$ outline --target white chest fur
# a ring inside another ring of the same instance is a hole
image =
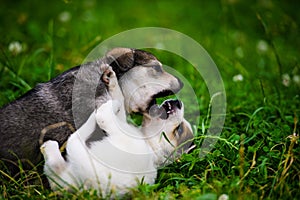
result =
[[[114,189],[120,193],[124,193],[127,188],[135,186],[143,179],[146,183],[153,184],[156,177],[156,171],[151,150],[147,144],[142,140],[130,138],[126,136],[110,136],[99,142],[94,142],[89,149],[83,144],[77,134],[71,140],[78,140],[72,146],[68,146],[67,150],[68,152],[68,160],[70,160],[70,165],[71,171],[73,171],[79,183],[84,183],[86,188],[98,188],[103,191],[103,189],[110,188]]]
[[[126,193],[127,189],[136,186],[142,179],[146,183],[153,184],[157,174],[155,164],[153,151],[144,138],[134,137],[135,134],[141,136],[140,130],[121,121],[114,121],[119,126],[109,125],[112,130],[109,131],[109,136],[100,141],[93,142],[90,147],[87,147],[85,142],[88,135],[90,135],[96,125],[95,114],[92,114],[86,123],[68,139],[67,148],[67,163],[63,160],[58,149],[58,145],[53,141],[44,142],[44,152],[48,155],[48,159],[45,159],[45,174],[52,178],[50,180],[51,187],[55,190],[60,187],[71,189],[75,188],[77,189],[82,188],[87,189],[91,188],[96,189],[104,195],[112,190],[116,191],[120,195]],[[125,134],[122,130],[126,130]]]

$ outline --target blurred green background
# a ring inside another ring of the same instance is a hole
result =
[[[281,89],[281,76],[286,73],[290,76],[291,80],[295,74],[300,74],[298,61],[300,41],[299,37],[299,24],[300,16],[297,9],[299,1],[273,1],[269,0],[255,1],[230,0],[212,1],[101,1],[92,0],[82,1],[55,0],[50,2],[42,1],[2,1],[0,10],[1,24],[0,29],[1,39],[0,44],[1,52],[0,59],[1,63],[0,76],[1,105],[10,101],[20,94],[16,91],[26,89],[25,84],[20,84],[12,74],[3,69],[5,65],[31,87],[39,82],[43,82],[69,68],[81,63],[85,57],[97,44],[115,34],[129,29],[148,26],[163,27],[179,31],[195,39],[206,49],[218,66],[224,80],[230,85],[233,76],[237,74],[243,74],[245,82],[254,83],[255,89],[259,87],[258,80],[272,82],[264,89],[273,91]],[[17,54],[9,50],[9,45],[15,41],[19,42],[23,50]]]
[[[300,173],[298,136],[293,143],[287,138],[295,132],[299,134],[299,127],[295,120],[300,114],[300,67],[299,63],[300,49],[300,16],[299,11],[300,1],[294,0],[281,1],[277,0],[260,0],[254,1],[238,0],[168,1],[162,0],[145,1],[100,1],[92,0],[80,1],[74,0],[32,1],[1,1],[0,14],[0,107],[18,97],[40,82],[45,82],[75,65],[79,65],[93,48],[102,41],[120,32],[139,27],[160,27],[172,29],[183,33],[194,39],[205,48],[217,65],[224,81],[227,97],[227,110],[226,123],[221,136],[225,140],[221,140],[205,161],[198,161],[196,156],[183,158],[182,165],[178,163],[162,171],[157,181],[161,186],[150,189],[141,189],[146,197],[150,196],[159,198],[149,191],[153,191],[162,197],[166,196],[191,198],[210,192],[217,194],[228,193],[241,199],[266,199],[296,199],[300,196],[299,191]],[[197,95],[200,104],[201,120],[197,131],[205,133],[205,119],[210,99],[201,78],[183,65],[190,65],[182,59],[173,57],[169,53],[152,50],[164,64],[177,68],[189,80]],[[285,158],[293,159],[291,166],[285,165]],[[204,199],[216,199],[215,195],[202,197]],[[256,159],[256,166],[250,168],[253,159]],[[227,146],[226,144],[236,145],[237,149]],[[247,177],[242,178],[248,169]],[[189,191],[191,196],[186,195],[185,191]],[[245,180],[241,184],[240,179]]]

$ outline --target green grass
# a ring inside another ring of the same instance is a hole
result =
[[[213,150],[203,159],[199,159],[200,145],[206,137],[207,124],[206,123],[210,99],[202,78],[188,68],[181,67],[188,64],[185,60],[175,57],[166,52],[152,50],[163,63],[176,68],[188,79],[194,90],[200,103],[199,109],[201,113],[199,125],[197,129],[195,142],[198,148],[190,154],[185,155],[178,161],[160,170],[155,186],[142,185],[134,189],[128,198],[139,199],[216,199],[222,194],[227,194],[230,199],[300,199],[300,156],[299,137],[293,136],[293,132],[299,135],[300,125],[296,123],[300,115],[300,83],[292,79],[300,75],[299,57],[300,47],[299,28],[300,24],[299,1],[252,1],[232,0],[210,1],[147,1],[101,2],[91,0],[83,2],[77,1],[56,1],[51,2],[33,1],[21,1],[17,3],[12,1],[2,1],[0,11],[1,22],[0,31],[0,107],[18,97],[40,82],[45,82],[73,66],[80,64],[87,55],[97,44],[115,34],[135,27],[156,26],[177,30],[195,39],[206,49],[216,63],[222,76],[225,85],[227,98],[227,112],[225,126]],[[22,172],[21,178],[9,180],[4,168],[0,174],[0,179],[7,178],[2,183],[0,190],[0,199],[12,198],[17,199],[56,199],[60,196],[40,186],[39,175],[33,172]],[[86,191],[78,194],[63,193],[62,199],[97,199],[93,191]],[[9,51],[8,45],[17,40],[22,45],[23,51],[19,53]],[[288,86],[282,84],[283,74],[289,74],[290,82]],[[61,20],[64,10],[72,16],[65,23]],[[233,77],[238,74],[243,74],[243,81],[234,82]],[[32,178],[37,178],[34,183],[26,184]]]

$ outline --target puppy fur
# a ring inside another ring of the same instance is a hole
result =
[[[45,161],[44,171],[48,178],[50,185],[53,190],[65,189],[73,191],[81,188],[88,189],[92,188],[97,190],[99,195],[105,197],[112,192],[117,196],[122,195],[127,192],[129,188],[133,187],[143,180],[144,183],[153,184],[156,178],[157,170],[168,158],[177,147],[193,137],[192,131],[189,123],[183,117],[184,110],[182,102],[176,101],[169,101],[163,104],[169,105],[170,109],[167,117],[161,118],[162,112],[167,112],[164,108],[160,108],[160,115],[152,116],[148,115],[148,124],[140,129],[126,122],[124,102],[124,98],[113,71],[106,70],[104,76],[105,82],[108,83],[108,101],[104,103],[91,114],[86,123],[73,134],[69,138],[67,142],[67,161],[64,160],[60,153],[58,143],[51,140],[44,143],[41,147],[41,151],[44,155]],[[95,130],[97,125],[109,135],[102,140],[92,142],[90,146],[87,146],[86,141]],[[165,133],[168,140],[162,137],[162,132]]]
[[[146,112],[148,104],[157,94],[163,95],[167,95],[170,91],[175,93],[182,88],[182,84],[180,80],[164,71],[160,71],[155,74],[155,65],[161,66],[160,62],[150,53],[140,50],[125,48],[115,48],[109,52],[101,59],[75,67],[67,71],[48,82],[39,84],[18,99],[1,108],[0,113],[0,159],[14,161],[18,159],[37,165],[42,159],[39,149],[39,139],[41,130],[49,125],[61,122],[66,122],[71,124],[76,128],[81,126],[88,118],[93,111],[103,103],[103,95],[105,91],[105,85],[100,79],[103,73],[98,66],[104,63],[110,64],[115,72],[120,82],[120,86],[125,92],[125,98],[131,99],[133,103],[125,102],[126,112]],[[57,140],[60,146],[65,142],[71,133],[71,130],[64,126],[48,131],[44,140]],[[135,89],[140,86],[143,81],[147,81],[148,79],[155,80],[166,84],[154,89],[150,86],[142,91],[140,90],[133,94],[128,92]],[[106,135],[103,131],[99,130],[103,136],[94,138],[91,136],[90,141],[101,138]],[[12,166],[8,165],[13,173],[19,171]],[[144,71],[143,77],[136,71]],[[26,169],[32,165],[22,166]],[[144,97],[142,102],[140,96]],[[77,87],[73,86],[77,83]],[[76,118],[74,116],[81,116]]]

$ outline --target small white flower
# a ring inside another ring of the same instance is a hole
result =
[[[64,11],[60,13],[58,17],[61,22],[66,22],[70,21],[72,17],[71,13],[67,11]]]
[[[289,74],[283,74],[282,77],[282,84],[287,87],[290,85],[291,78],[290,78]]]
[[[163,43],[158,42],[158,43],[155,44],[155,48],[160,49],[164,49],[165,47]]]
[[[233,81],[235,82],[239,82],[243,81],[243,76],[240,74],[236,74],[238,75],[233,76]]]
[[[294,75],[293,78],[294,83],[298,85],[300,85],[300,76],[298,75]]]
[[[223,194],[219,196],[218,200],[228,200],[229,198],[230,197],[226,194]]]
[[[16,55],[22,52],[23,50],[21,43],[17,41],[14,41],[10,43],[8,49],[8,50],[14,54],[15,55]]]
[[[259,40],[256,46],[257,52],[260,53],[266,53],[268,50],[269,49],[268,44],[265,40]]]

